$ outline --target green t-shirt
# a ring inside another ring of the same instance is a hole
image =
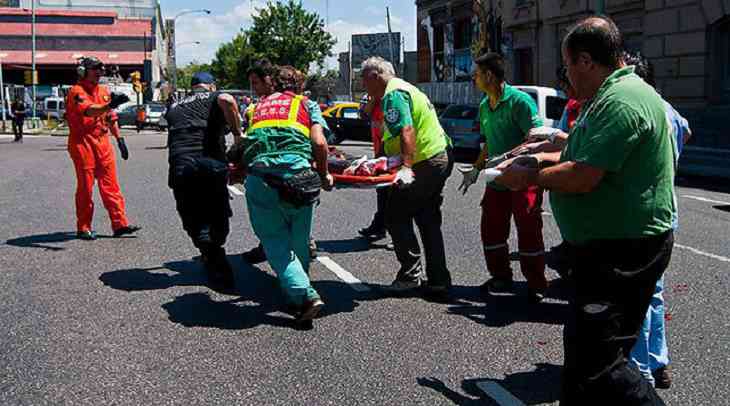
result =
[[[480,131],[486,142],[487,146],[488,157],[493,158],[510,151],[524,142],[530,129],[541,126],[543,122],[539,116],[536,104],[532,97],[526,93],[505,83],[502,96],[493,110],[490,106],[488,96],[484,97],[480,103],[479,112]],[[507,190],[507,189],[491,182],[488,186],[498,190]]]
[[[408,126],[413,126],[415,130],[415,148],[413,160],[414,164],[431,158],[444,151],[448,146],[448,138],[440,124],[434,108],[427,96],[414,86],[398,78],[391,78],[388,83],[385,94],[382,100],[385,128],[383,136],[383,149],[386,155],[393,156],[401,153],[401,137],[403,129]]]
[[[672,216],[676,209],[673,197],[676,141],[667,118],[664,104],[661,98],[653,89],[634,73],[634,66],[618,69],[608,77],[592,100],[586,103],[568,139],[566,148],[561,155],[561,162],[571,161],[582,163],[605,170],[604,177],[593,191],[583,194],[551,193],[551,204],[554,215],[564,239],[574,244],[597,239],[626,239],[657,235],[672,228]]]
[[[401,90],[396,90],[384,96],[382,103],[384,115],[384,120],[391,134],[400,134],[403,129],[408,126],[413,126],[413,118],[411,112],[411,105],[412,103],[410,95],[406,92]]]

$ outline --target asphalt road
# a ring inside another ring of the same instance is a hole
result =
[[[476,286],[487,280],[479,236],[480,194],[475,186],[465,197],[455,192],[461,177],[455,173],[447,184],[444,217],[447,259],[455,284],[455,304],[430,303],[419,298],[391,298],[379,288],[391,282],[398,267],[393,254],[380,244],[371,247],[356,238],[356,230],[368,224],[375,205],[375,192],[363,190],[340,190],[325,194],[316,213],[314,232],[323,260],[312,264],[311,277],[328,305],[311,331],[295,330],[290,317],[279,309],[280,297],[275,278],[267,264],[255,268],[244,264],[237,255],[257,244],[249,227],[244,197],[234,194],[232,232],[226,247],[236,271],[237,295],[224,295],[208,288],[201,266],[191,258],[198,254],[182,230],[166,180],[165,138],[156,132],[127,137],[131,159],[119,162],[119,174],[131,221],[144,227],[135,238],[113,239],[106,212],[96,194],[95,230],[103,237],[93,243],[74,239],[74,175],[63,137],[29,137],[20,145],[0,137],[0,382],[0,405],[184,404],[189,405],[362,405],[521,404],[508,400],[510,394],[526,405],[549,404],[557,401],[562,357],[562,326],[567,310],[557,283],[544,303],[530,308],[524,301],[525,283],[519,283],[517,296],[482,299]],[[730,344],[728,311],[730,196],[721,186],[725,181],[682,180],[678,192],[681,224],[671,265],[666,277],[667,323],[675,386],[660,393],[669,405],[727,405]],[[559,234],[552,218],[545,214],[545,235],[547,246],[558,244]],[[367,144],[347,143],[341,147],[351,153],[368,153]]]

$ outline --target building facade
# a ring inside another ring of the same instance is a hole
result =
[[[77,60],[82,56],[96,56],[108,65],[117,67],[123,79],[127,79],[132,72],[139,71],[148,85],[154,86],[164,79],[168,63],[166,34],[160,9],[156,0],[134,0],[122,1],[100,0],[36,0],[36,16],[35,23],[37,84],[42,85],[66,85],[76,82],[75,68]],[[29,0],[0,2],[7,7],[0,7],[0,56],[2,60],[5,83],[19,85],[26,84],[26,73],[32,69],[32,33],[33,27]]]
[[[572,24],[601,10],[615,21],[624,35],[626,48],[631,51],[639,51],[654,64],[659,92],[689,119],[695,134],[688,150],[704,151],[705,155],[690,164],[703,168],[703,173],[730,174],[730,167],[717,171],[713,169],[730,159],[730,133],[724,129],[722,118],[730,114],[730,0],[459,0],[417,0],[419,84],[438,103],[476,103],[481,97],[470,82],[469,74],[473,66],[469,45],[486,32],[499,44],[490,48],[500,50],[508,62],[508,78],[513,83],[555,86],[557,68],[562,64],[561,41]],[[488,17],[486,25],[477,16],[479,12]]]

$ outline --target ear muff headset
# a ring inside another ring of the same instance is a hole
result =
[[[85,78],[86,75],[89,68],[96,66],[103,66],[103,62],[101,62],[98,58],[92,57],[83,57],[78,60],[78,64],[76,70],[79,78]]]
[[[86,75],[86,67],[81,64],[82,62],[80,61],[79,65],[77,65],[76,71],[78,75],[79,78],[84,78]]]

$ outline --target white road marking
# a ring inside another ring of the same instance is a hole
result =
[[[244,194],[242,191],[235,187],[231,185],[228,185],[228,187],[229,191],[235,195],[240,196],[244,196]]]
[[[542,212],[543,217],[544,216],[553,216],[553,215],[550,211],[544,210]]]
[[[316,259],[327,268],[342,280],[347,283],[355,290],[359,292],[367,292],[371,290],[366,286],[358,279],[350,273],[343,268],[338,264],[328,257],[318,256]]]
[[[525,404],[520,400],[496,382],[494,381],[488,380],[486,381],[481,381],[476,383],[476,386],[495,401],[501,406],[525,406]]]
[[[695,248],[675,243],[674,245],[675,247],[687,250],[699,255],[705,256],[722,262],[730,262],[730,258],[710,253],[699,250]]]
[[[724,205],[730,205],[730,202],[727,202],[709,199],[702,197],[690,195],[682,195],[682,197],[690,199],[692,199],[709,203]]]

